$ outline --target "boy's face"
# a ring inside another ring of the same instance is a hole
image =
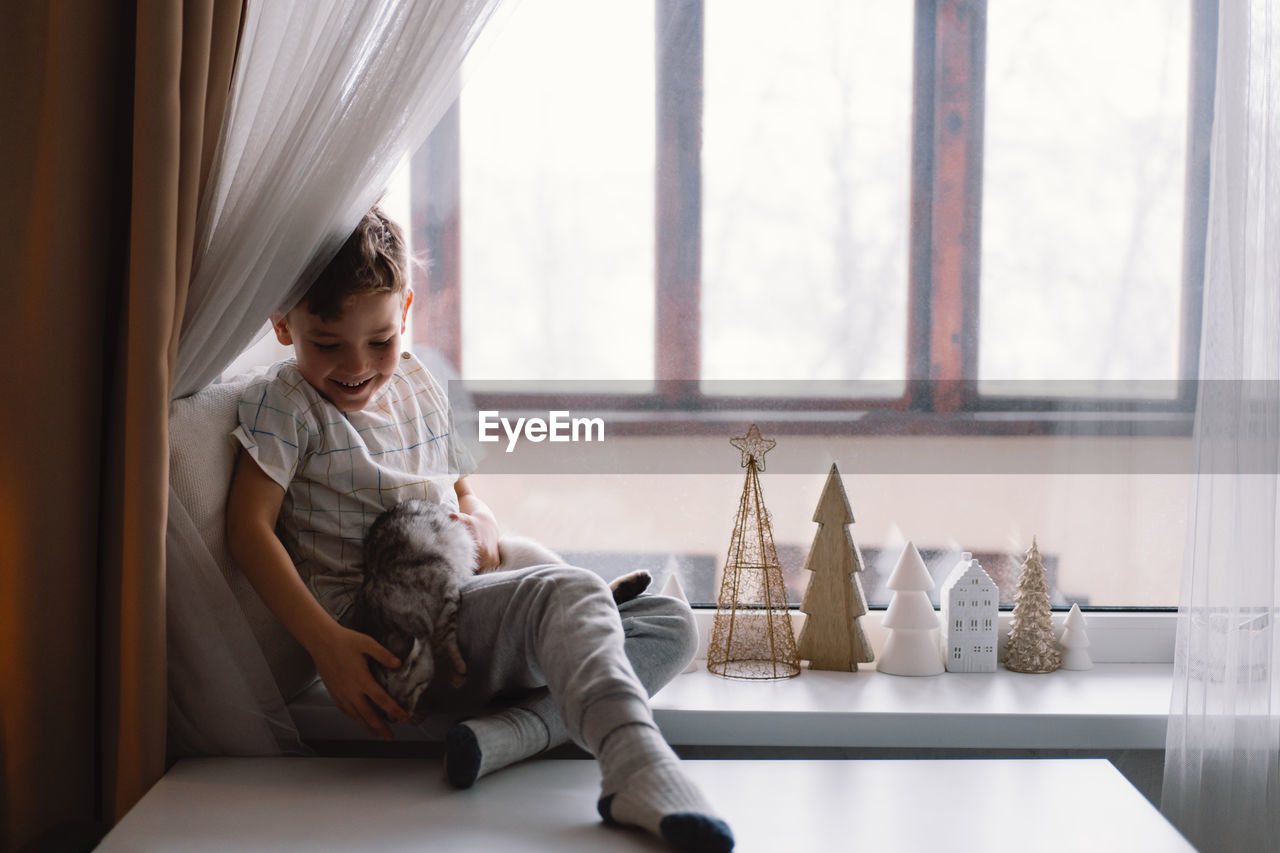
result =
[[[412,291],[403,295],[393,293],[368,293],[355,295],[349,298],[340,317],[326,322],[300,305],[285,315],[274,318],[274,328],[279,342],[294,347],[296,363],[304,379],[343,413],[362,410],[391,377],[400,358],[400,338],[404,331],[407,312],[412,301]]]

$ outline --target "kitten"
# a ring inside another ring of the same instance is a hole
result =
[[[457,687],[465,678],[466,666],[457,643],[457,612],[462,582],[474,574],[476,566],[474,539],[463,523],[449,518],[449,510],[436,503],[412,499],[392,507],[377,518],[366,535],[364,546],[364,579],[357,598],[359,626],[402,661],[400,667],[390,670],[375,662],[370,665],[375,679],[400,706],[416,716],[416,703],[436,675],[436,658],[453,666],[452,683]]]
[[[467,668],[457,641],[457,617],[462,584],[476,572],[475,540],[462,522],[449,518],[450,511],[436,503],[412,499],[386,510],[370,527],[364,543],[365,576],[357,600],[358,625],[399,658],[402,666],[392,671],[375,662],[370,665],[375,678],[401,707],[410,711],[416,723],[423,715],[416,710],[418,701],[436,675],[438,663],[451,669],[451,683],[456,688],[464,682]],[[504,536],[499,542],[500,571],[536,565],[564,563],[560,557],[531,539]],[[638,596],[650,584],[650,575],[642,570],[623,575],[610,584],[616,604]]]

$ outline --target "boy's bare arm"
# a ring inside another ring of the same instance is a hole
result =
[[[500,561],[498,546],[499,527],[492,512],[483,501],[476,496],[465,478],[461,478],[455,482],[455,489],[459,502],[459,515],[462,521],[467,524],[477,544],[477,571],[483,573],[497,568]]]
[[[248,453],[239,454],[227,505],[227,536],[232,555],[270,610],[313,657],[320,675],[338,707],[371,732],[389,739],[392,733],[376,709],[380,707],[392,719],[403,720],[409,718],[372,677],[365,659],[366,654],[389,667],[400,666],[396,657],[367,635],[345,628],[328,614],[307,588],[274,530],[284,495],[283,489],[266,475]]]

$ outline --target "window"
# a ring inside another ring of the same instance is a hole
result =
[[[517,505],[522,529],[566,538],[548,543],[625,563],[632,552],[685,571],[722,557],[730,525],[714,507],[737,498],[732,484],[713,494],[711,458],[752,419],[810,461],[772,456],[764,483],[782,549],[807,550],[823,459],[839,459],[859,518],[854,540],[895,560],[905,535],[941,553],[978,547],[1015,558],[1035,534],[1057,556],[1054,605],[1169,606],[1176,603],[1185,495],[1176,439],[1189,434],[1197,356],[1217,0],[1054,3],[1047,0],[918,0],[913,4],[803,0],[786,8],[759,0],[592,2],[588,0],[526,0],[480,51],[463,98],[412,162],[414,241],[432,260],[415,306],[419,342],[437,348],[472,381],[482,409],[582,409],[627,412],[609,427],[647,453],[650,441],[675,435],[691,449],[631,468],[569,483],[538,481],[538,499]],[[1105,441],[1154,436],[1134,472],[1132,451]],[[559,519],[588,514],[609,519],[609,536]],[[1101,438],[1087,447],[1037,437],[1082,434]],[[871,606],[888,603],[884,590],[867,590]],[[531,488],[511,477],[511,494]]]
[[[538,0],[519,7],[482,56],[465,95],[415,161],[415,231],[435,259],[419,327],[471,379],[495,380],[512,390],[600,391],[574,380],[639,380],[625,395],[636,406],[719,407],[727,400],[803,409],[882,408],[914,413],[1057,408],[1066,401],[1155,401],[1184,412],[1190,403],[1199,337],[1198,291],[1207,171],[1203,156],[1211,110],[1212,50],[1190,50],[1214,0],[1057,3],[1010,0],[920,0],[914,5],[805,0],[782,14],[767,0],[595,4],[581,0]]]

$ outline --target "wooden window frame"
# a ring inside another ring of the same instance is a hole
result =
[[[907,379],[903,395],[894,399],[767,398],[708,395],[701,392],[701,188],[703,0],[655,0],[655,31],[662,34],[677,26],[691,38],[682,48],[681,71],[697,70],[696,77],[676,75],[657,62],[655,204],[655,382],[652,394],[478,394],[481,408],[502,410],[589,409],[620,414],[614,434],[669,432],[675,419],[682,434],[722,433],[726,417],[742,411],[773,432],[796,434],[939,434],[1022,435],[1070,432],[1088,434],[1190,435],[1196,394],[1216,55],[1218,0],[1191,0],[1192,33],[1183,255],[1181,378],[1174,401],[982,396],[977,390],[987,0],[915,0],[908,280]],[[457,368],[461,368],[460,109],[456,102],[412,161],[411,239],[430,257],[429,271],[415,271],[414,327]]]

